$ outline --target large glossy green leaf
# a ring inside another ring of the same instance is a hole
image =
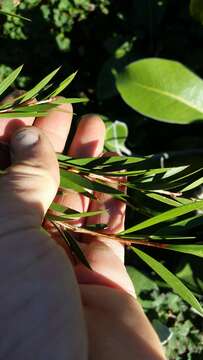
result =
[[[147,228],[165,221],[171,220],[175,218],[188,213],[192,211],[198,210],[203,208],[203,200],[199,201],[197,201],[184,205],[182,205],[176,208],[172,209],[153,217],[142,222],[120,233],[122,235],[130,233]]]
[[[203,310],[199,302],[188,288],[173,274],[162,264],[158,261],[153,258],[139,249],[132,247],[131,248],[134,253],[135,253],[146,263],[166,282],[169,286],[173,288],[173,290],[187,302],[203,316]]]
[[[156,58],[150,58],[133,62],[125,68],[124,71],[116,75],[116,82],[117,88],[123,99],[126,103],[134,109],[143,114],[154,119],[162,121],[174,123],[187,124],[199,119],[203,119],[203,81],[197,76],[180,63],[164,59]]]
[[[193,18],[199,22],[203,24],[203,1],[201,0],[190,0],[190,13]]]

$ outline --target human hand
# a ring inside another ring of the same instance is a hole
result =
[[[112,240],[108,242],[101,237],[94,239],[82,239],[82,246],[88,260],[94,272],[92,272],[80,265],[75,266],[75,270],[80,286],[84,312],[88,329],[89,347],[89,359],[107,360],[113,357],[131,359],[139,358],[146,359],[163,359],[160,344],[135,299],[133,287],[124,267],[124,250],[122,245]],[[20,175],[20,181],[12,178],[13,169],[10,174],[12,181],[3,183],[7,217],[11,218],[11,225],[12,231],[25,231],[25,227],[30,230],[39,226],[41,221],[56,193],[58,182],[58,168],[51,149],[45,151],[45,147],[51,146],[46,143],[42,152],[30,148],[31,153],[26,150],[22,155],[22,148],[19,154],[14,153],[14,163],[23,163],[23,171]],[[111,209],[108,219],[91,218],[88,222],[103,222],[108,223],[108,232],[121,231],[123,227],[125,208],[123,204],[104,195],[100,195],[100,202],[92,202],[78,194],[70,192],[61,197],[57,196],[56,200],[66,206],[81,211],[93,210],[106,207]],[[69,156],[98,156],[102,151],[105,131],[103,122],[96,116],[86,116],[81,121],[69,150]],[[70,107],[66,107],[70,114],[53,110],[47,118],[25,120],[25,124],[31,125],[34,120],[34,126],[40,128],[46,133],[57,152],[62,151],[70,128],[71,118]],[[67,298],[72,296],[72,302],[69,300],[69,312],[80,315],[71,320],[74,328],[72,336],[73,342],[82,344],[81,349],[85,359],[85,333],[82,315],[80,309],[80,302],[74,277],[71,271],[69,260],[58,253],[58,260],[68,264],[66,271],[61,269],[61,273],[71,286],[72,294],[70,294],[70,285],[67,294]],[[4,141],[9,134],[5,134],[2,122],[0,129]],[[17,181],[17,192],[21,201],[16,204],[16,194],[15,181]],[[34,245],[39,247],[39,228],[33,234],[38,239],[38,243]],[[43,272],[45,281],[52,265],[50,261],[46,276]],[[63,298],[60,304],[63,309],[66,302]],[[63,359],[60,350],[56,359]],[[70,335],[66,327],[62,326],[63,331]],[[12,120],[7,123],[7,128],[11,126]],[[19,215],[27,213],[24,219]],[[75,334],[79,328],[82,334]],[[55,179],[54,185],[49,176]],[[32,267],[31,272],[35,273],[35,267]],[[38,173],[39,169],[43,169],[43,173]],[[40,132],[40,139],[45,140]],[[56,272],[55,277],[58,276],[58,268]],[[17,172],[22,171],[18,166]],[[27,185],[30,180],[31,188]],[[15,149],[15,139],[13,144]],[[55,278],[55,287],[57,282]]]

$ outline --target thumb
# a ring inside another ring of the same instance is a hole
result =
[[[0,197],[4,206],[0,208],[0,213],[5,219],[9,217],[10,227],[12,221],[19,221],[32,226],[40,225],[44,216],[56,194],[59,182],[59,169],[56,156],[52,147],[48,139],[42,131],[35,127],[23,127],[12,135],[10,144],[11,160],[11,165],[6,171],[5,175],[1,176],[0,183]]]

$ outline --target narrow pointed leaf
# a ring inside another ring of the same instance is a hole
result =
[[[2,95],[9,87],[15,80],[21,71],[23,66],[24,65],[20,66],[16,69],[1,82],[0,87],[0,95]]]
[[[158,261],[153,258],[139,249],[132,247],[131,246],[131,250],[135,253],[148,265],[170,286],[174,291],[195,309],[203,316],[203,309],[199,302],[198,301],[189,289],[172,273],[162,264]]]
[[[75,77],[77,73],[77,71],[75,72],[69,76],[59,84],[59,86],[47,97],[54,97],[58,95],[72,82]]]
[[[75,212],[71,213],[62,213],[58,215],[50,214],[50,212],[47,216],[50,220],[61,221],[73,219],[76,219],[85,217],[89,217],[93,216],[100,215],[107,212],[108,211],[102,210],[104,211],[98,211],[74,213]]]
[[[16,17],[14,18],[19,18],[19,19],[31,22],[31,19],[27,18],[17,14],[8,12],[9,11],[0,10],[0,14],[7,16]]]
[[[61,170],[62,178],[65,179],[71,183],[81,187],[84,189],[87,189],[95,191],[108,193],[114,195],[120,195],[124,196],[126,195],[122,192],[112,187],[95,180],[90,181],[89,179],[85,178],[78,174],[68,171]],[[64,182],[62,186],[62,182],[61,181],[61,186],[65,187],[64,186],[65,184],[65,182]]]
[[[203,257],[203,245],[193,244],[186,245],[178,244],[171,244],[167,245],[166,249],[171,250],[188,254],[191,254],[199,257]]]
[[[47,110],[46,112],[44,111],[34,111],[26,112],[22,112],[18,111],[20,112],[12,111],[14,112],[10,112],[2,113],[0,111],[0,119],[8,118],[31,117],[42,116],[46,116],[47,114]]]
[[[57,229],[65,242],[71,250],[77,257],[87,268],[91,269],[91,267],[85,256],[81,250],[77,242],[74,238],[69,232],[65,231],[57,224],[53,221],[52,223]]]
[[[60,67],[53,71],[44,78],[35,86],[30,90],[21,96],[16,99],[21,100],[21,104],[23,102],[25,102],[33,98],[38,95],[41,90],[47,85],[56,74],[59,71]]]
[[[192,211],[202,209],[203,207],[203,200],[199,201],[196,201],[192,203],[186,205],[182,205],[177,208],[169,210],[159,215],[155,216],[140,223],[122,232],[121,235],[130,233],[143,229],[147,228],[165,221],[171,220],[175,218],[188,213]]]
[[[66,103],[72,103],[70,104],[77,103],[82,103],[87,102],[90,100],[87,98],[66,98],[62,97],[64,98],[59,98],[53,101],[52,103],[58,105]]]
[[[159,201],[171,206],[176,207],[180,206],[180,202],[179,204],[178,201],[176,201],[165,196],[159,195],[161,194],[153,193],[146,193],[146,197],[147,196],[151,198]]]
[[[190,229],[195,228],[202,225],[203,223],[203,215],[195,215],[197,216],[190,217],[186,219],[176,222],[167,226],[162,227],[153,234],[157,235],[172,234],[176,235],[180,233],[183,233],[189,230]]]
[[[193,182],[182,189],[181,191],[184,192],[191,190],[197,187],[198,187],[203,184],[203,177],[202,177],[198,179]]]

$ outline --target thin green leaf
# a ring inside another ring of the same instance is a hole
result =
[[[82,103],[87,102],[90,100],[87,98],[66,98],[62,97],[64,98],[59,98],[53,101],[52,103],[54,104],[61,105],[59,104],[69,103],[73,104],[74,103]]]
[[[56,221],[62,221],[66,220],[75,219],[86,217],[97,216],[95,215],[100,215],[107,212],[108,211],[103,210],[101,211],[92,211],[88,212],[72,213],[63,213],[59,215],[56,215],[48,213],[47,215],[48,219]]]
[[[58,95],[72,82],[75,77],[77,73],[77,71],[75,72],[69,76],[59,84],[59,85],[48,97],[48,98],[52,97],[56,97]]]
[[[176,207],[180,206],[180,203],[179,202],[162,195],[155,193],[145,193],[145,195],[153,199],[164,203],[171,206]]]
[[[14,14],[16,13],[11,13],[7,11],[0,10],[0,14],[7,16],[16,17],[14,18],[19,18],[19,19],[31,22],[32,20],[28,18],[24,17],[20,15]]]
[[[68,171],[61,169],[60,174],[61,172],[62,177],[61,184],[62,187],[66,187],[66,184],[70,183],[78,186],[84,189],[87,189],[95,191],[100,192],[108,193],[112,195],[119,195],[124,196],[126,195],[122,192],[112,187],[95,180],[90,181],[89,179],[85,178],[78,174]]]
[[[135,253],[148,265],[171,287],[172,287],[175,292],[180,296],[195,309],[203,316],[203,309],[198,301],[189,289],[173,274],[162,264],[158,261],[153,258],[139,249],[132,247],[131,246],[131,250]]]
[[[63,239],[68,246],[71,250],[81,262],[84,265],[88,268],[91,269],[91,267],[85,256],[81,250],[77,242],[70,233],[62,229],[62,227],[58,225],[53,221],[52,223],[57,229],[61,235]]]
[[[182,189],[181,191],[184,192],[191,190],[203,184],[203,177],[202,177],[198,179],[193,182]]]
[[[0,95],[2,95],[9,87],[15,80],[21,71],[23,66],[24,65],[20,66],[16,69],[1,82],[0,87]]]
[[[124,231],[120,233],[122,235],[134,232],[143,229],[147,228],[165,221],[171,220],[175,218],[188,213],[192,211],[198,210],[203,208],[203,200],[199,200],[201,201],[196,201],[192,203],[186,205],[182,205],[177,208],[169,210],[152,218],[146,220]]]
[[[0,112],[0,119],[8,118],[31,117],[42,116],[46,116],[47,114],[47,110],[46,112],[44,111],[34,111],[26,112],[22,112],[18,111],[20,112],[13,111],[14,112],[10,111],[12,112],[8,112],[4,113]]]
[[[25,102],[33,98],[38,95],[41,90],[47,85],[60,69],[60,67],[59,67],[53,71],[44,78],[35,86],[32,89],[28,91],[24,94],[18,97],[16,100],[20,100],[21,104],[23,102]]]
[[[177,234],[186,232],[187,231],[193,228],[195,228],[202,225],[203,223],[203,215],[199,215],[198,213],[198,215],[176,222],[173,223],[168,226],[162,227],[154,233],[155,235],[168,234],[173,234],[177,236]]]
[[[171,244],[167,245],[166,249],[171,250],[188,254],[191,254],[199,257],[203,257],[203,245],[193,244],[184,245],[180,244]]]
[[[61,213],[65,213],[66,215],[66,213],[79,214],[79,211],[77,211],[68,207],[66,207],[58,203],[53,202],[50,206],[50,209]]]

